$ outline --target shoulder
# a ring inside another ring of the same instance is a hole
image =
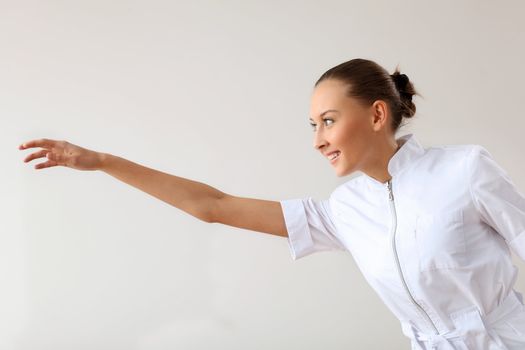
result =
[[[496,178],[502,175],[507,175],[506,171],[499,165],[488,150],[483,146],[479,144],[462,144],[458,145],[444,145],[429,147],[426,153],[426,158],[418,169],[429,175],[436,175],[437,177],[450,180],[455,178],[460,183],[469,185],[478,178]],[[451,183],[454,181],[446,181]]]
[[[450,145],[434,146],[429,148],[429,151],[432,150],[431,156],[445,160],[454,161],[461,161],[462,164],[469,168],[474,166],[481,161],[488,160],[493,160],[492,154],[483,146],[479,144],[461,144],[459,145]]]
[[[424,164],[436,166],[439,164],[440,166],[447,165],[453,166],[456,168],[460,168],[463,166],[470,166],[473,160],[477,158],[481,155],[491,156],[487,149],[481,145],[477,144],[453,144],[451,145],[438,145],[427,147],[421,159]]]
[[[431,146],[425,149],[425,155],[429,156],[440,157],[453,157],[457,156],[462,157],[466,157],[470,155],[472,151],[483,147],[476,144],[450,144],[448,145],[437,145]]]

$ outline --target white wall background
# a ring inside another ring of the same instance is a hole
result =
[[[351,256],[342,252],[320,253],[293,262],[284,238],[217,224],[207,224],[101,172],[83,172],[61,167],[37,170],[32,167],[43,160],[23,164],[22,160],[29,152],[16,149],[21,142],[37,138],[64,139],[84,147],[117,155],[153,168],[209,184],[230,194],[272,200],[312,196],[325,199],[337,185],[351,178],[337,178],[328,162],[314,151],[309,116],[309,100],[314,81],[328,68],[357,56],[374,60],[392,72],[398,63],[425,98],[416,97],[417,115],[398,135],[414,132],[423,145],[480,143],[485,146],[525,191],[525,168],[523,164],[525,117],[523,110],[525,7],[521,1],[258,1],[83,1],[0,1],[0,145],[2,160],[0,179],[0,350],[89,349],[400,349],[410,347],[398,323],[363,279]],[[514,257],[521,272],[516,289],[525,291],[525,264]]]

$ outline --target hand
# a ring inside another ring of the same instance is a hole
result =
[[[68,167],[79,170],[97,170],[101,167],[104,156],[104,154],[83,148],[70,143],[66,141],[60,141],[48,139],[40,139],[26,142],[19,146],[19,150],[37,147],[41,147],[43,149],[29,155],[24,160],[25,163],[35,159],[47,157],[47,162],[42,163],[35,165],[35,169],[40,169],[57,166],[58,165]]]

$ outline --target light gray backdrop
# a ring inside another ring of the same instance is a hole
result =
[[[272,200],[313,196],[320,200],[351,177],[337,178],[329,162],[313,149],[312,130],[308,123],[310,95],[314,81],[328,68],[355,57],[373,59],[392,73],[398,63],[425,98],[416,97],[417,117],[397,135],[414,132],[423,145],[482,143],[509,173],[520,189],[525,190],[523,89],[525,52],[523,45],[525,5],[518,1],[294,1],[84,1],[0,1],[0,101],[2,168],[0,175],[0,350],[118,349],[135,350],[180,349],[409,349],[399,324],[360,275],[350,253],[322,252],[293,262],[285,238],[201,221],[101,172],[83,172],[61,167],[39,170],[32,168],[43,159],[24,164],[22,160],[29,152],[16,149],[21,142],[36,138],[65,139],[80,146],[125,157],[143,165],[208,184],[230,194]],[[517,289],[525,291],[525,264],[513,257],[521,271]]]

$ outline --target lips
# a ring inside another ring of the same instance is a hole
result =
[[[334,151],[328,152],[329,153],[324,153],[325,156],[328,157],[332,154],[337,152],[341,152],[337,150]]]
[[[327,160],[333,161],[333,160],[338,158],[339,157],[341,152],[339,151],[333,151],[325,154],[325,156],[329,159]]]

